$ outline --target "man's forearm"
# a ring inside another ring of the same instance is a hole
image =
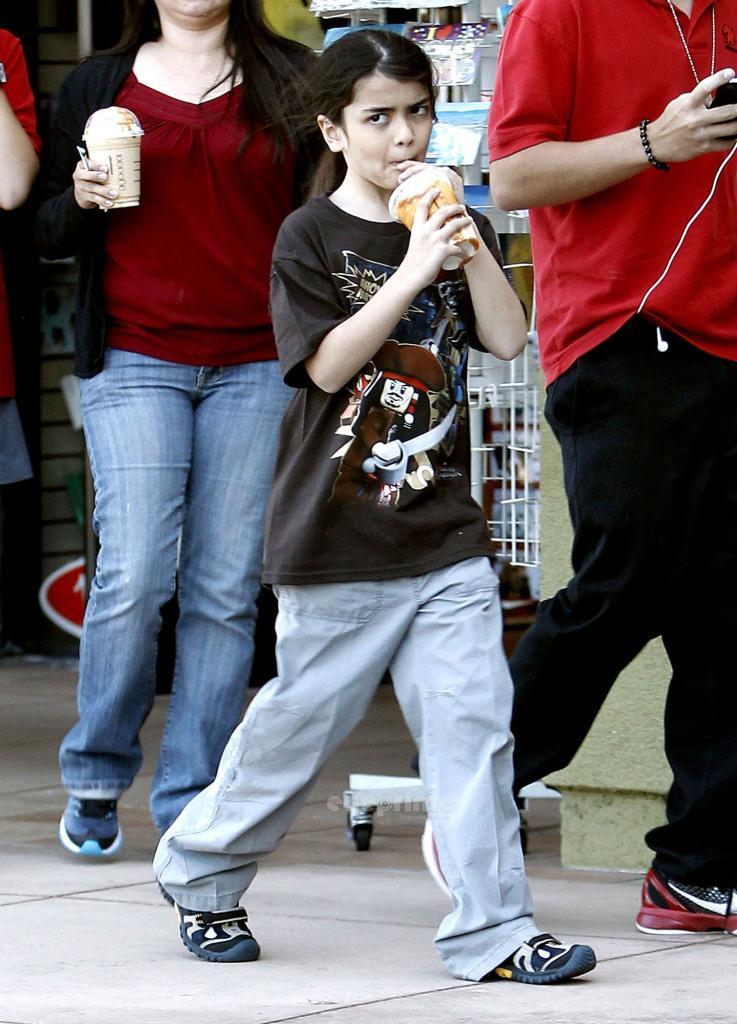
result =
[[[563,204],[583,199],[629,179],[650,166],[638,125],[626,131],[581,142],[548,141],[521,151],[491,163],[490,182],[493,201],[504,210]],[[647,125],[647,140],[652,156],[661,163],[684,162],[709,152],[726,152],[733,147],[737,126],[737,104],[711,107],[711,94],[735,75],[734,68],[726,68],[701,80],[691,92],[676,96],[665,108],[659,117]]]
[[[648,168],[648,160],[641,143],[638,127],[620,133],[582,142],[545,142],[491,163],[490,184],[493,201],[500,209],[509,210],[561,204],[580,200],[626,180]]]

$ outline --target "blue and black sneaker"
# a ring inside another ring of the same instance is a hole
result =
[[[180,936],[184,944],[193,954],[202,959],[214,962],[245,962],[258,960],[260,954],[260,948],[247,925],[248,917],[244,908],[238,906],[226,911],[206,912],[187,910],[175,904],[179,925]]]
[[[497,978],[530,984],[547,984],[566,981],[593,970],[597,962],[593,949],[587,945],[562,943],[547,932],[530,938],[517,949],[508,960],[494,969],[485,980]]]
[[[109,857],[119,852],[123,844],[123,833],[118,824],[116,800],[102,800],[78,798],[71,796],[59,824],[59,838],[63,847],[71,853],[91,857]]]

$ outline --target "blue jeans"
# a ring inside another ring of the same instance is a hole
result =
[[[139,732],[153,704],[160,609],[173,594],[178,577],[180,617],[177,626],[173,690],[151,793],[151,812],[158,829],[165,830],[191,798],[214,778],[222,750],[241,716],[251,666],[262,551],[264,512],[271,481],[281,418],[290,394],[281,379],[278,364],[273,361],[222,367],[193,367],[117,350],[107,350],[103,372],[81,383],[82,416],[96,496],[94,523],[100,549],[81,639],[78,699],[79,720],[62,742],[60,757],[63,784],[73,796],[114,799],[130,786],[142,762]]]

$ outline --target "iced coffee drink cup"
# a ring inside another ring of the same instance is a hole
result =
[[[431,203],[428,210],[428,217],[444,206],[461,203],[463,199],[456,195],[448,167],[428,166],[427,168],[412,175],[400,184],[389,197],[389,212],[393,219],[411,230],[417,206],[421,198],[432,189],[438,190],[439,194]],[[449,256],[442,265],[444,270],[454,270],[469,260],[479,248],[477,234],[471,225],[460,229],[452,237],[452,242],[462,250],[463,257]]]
[[[83,136],[91,163],[101,165],[108,170],[108,185],[119,193],[109,209],[139,206],[140,200],[140,160],[141,138],[144,133],[136,115],[127,108],[114,106],[95,111],[87,121]]]

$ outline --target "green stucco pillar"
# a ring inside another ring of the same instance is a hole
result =
[[[660,641],[651,643],[618,679],[585,742],[570,766],[545,780],[561,791],[561,858],[565,866],[636,870],[648,867],[652,854],[644,843],[643,832],[664,822],[664,797],[672,777],[663,753],[662,723],[665,694],[671,670]],[[541,431],[542,598],[550,597],[570,579],[571,528],[563,485],[559,446],[545,423]]]

